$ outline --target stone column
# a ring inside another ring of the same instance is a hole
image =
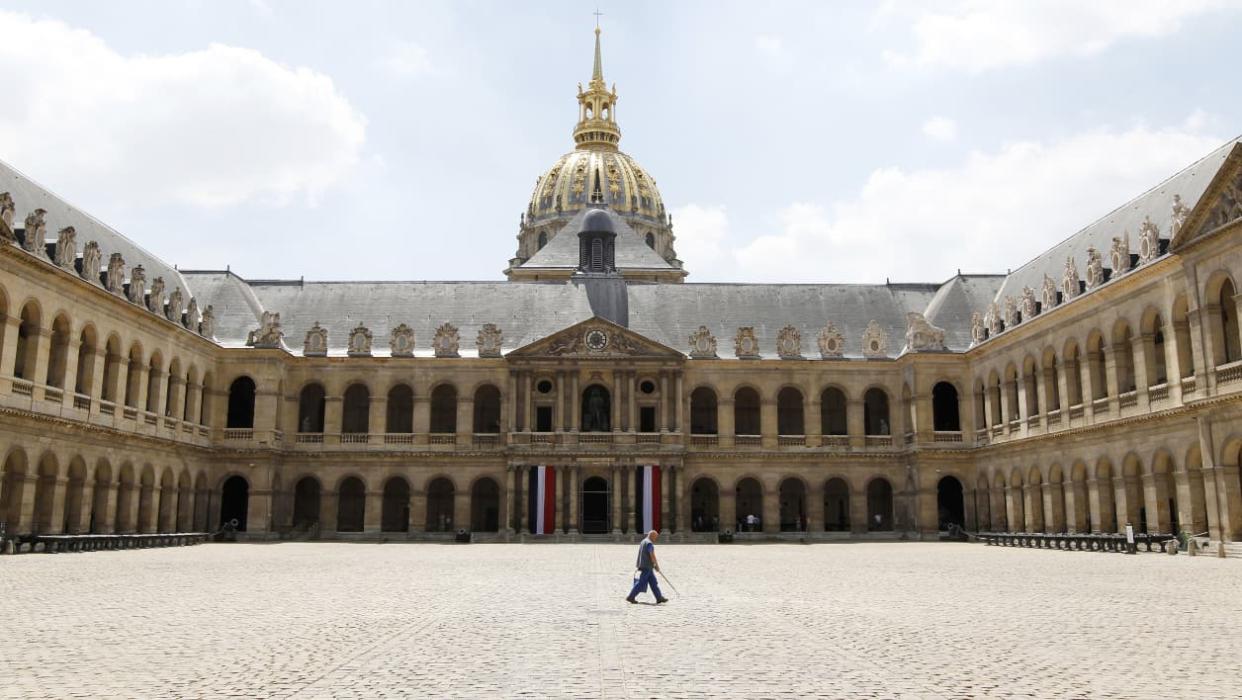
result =
[[[342,431],[343,411],[343,397],[338,394],[325,396],[324,423],[325,443],[339,443],[339,436]],[[422,402],[425,406],[428,399],[424,398]],[[416,408],[419,401],[416,396],[415,401]]]
[[[865,447],[865,404],[861,398],[849,398],[847,402],[847,432],[851,449],[861,449]]]
[[[684,434],[688,432],[684,424],[684,418],[686,411],[685,406],[684,383],[682,374],[679,372],[674,375],[675,388],[674,397],[676,402],[675,413],[675,430]]]
[[[473,424],[473,411],[474,405],[473,396],[467,397],[459,395],[457,403],[456,418],[456,443],[458,447],[468,447],[472,444]]]
[[[530,534],[529,511],[529,505],[527,501],[528,473],[529,467],[525,465],[516,465],[515,470],[517,485],[515,493],[516,512],[518,525],[518,533],[523,534]]]
[[[518,472],[516,466],[511,464],[507,466],[504,484],[505,492],[502,499],[502,510],[501,515],[502,531],[511,535],[519,528],[514,519],[517,512],[518,482],[517,476]]]
[[[76,391],[76,381],[79,362],[83,359],[79,357],[81,346],[77,340],[80,336],[80,328],[78,334],[71,334],[66,340],[67,345],[64,368],[61,384],[63,390],[62,403],[69,407],[73,407],[73,395]],[[91,362],[89,354],[85,359],[86,362]],[[160,412],[163,413],[163,405],[160,405]]]
[[[570,391],[570,414],[568,417],[572,432],[581,432],[581,409],[580,405],[581,397],[581,390],[579,377],[576,373],[572,373],[569,377]]]
[[[325,485],[320,495],[320,529],[321,533],[335,533],[337,529],[338,493],[327,486],[325,481]]]
[[[569,421],[566,415],[567,411],[568,397],[567,393],[569,386],[563,371],[556,371],[556,400],[553,406],[553,428],[555,432],[565,432],[569,430]]]
[[[569,513],[568,534],[578,534],[579,530],[579,506],[580,496],[579,485],[580,469],[577,465],[565,468],[568,478],[566,489],[568,493],[569,505]]]
[[[614,464],[611,469],[610,494],[609,492],[611,513],[611,534],[616,535],[621,534],[623,522],[622,509],[622,500],[623,490],[621,485],[622,477],[622,470],[620,465]]]
[[[43,386],[45,386],[52,347],[51,339],[52,333],[50,328],[40,327],[36,332],[38,338],[37,346],[30,348],[35,354],[33,374],[28,379],[34,383],[34,400],[40,400],[44,398]],[[145,397],[145,390],[141,395]]]
[[[622,528],[624,532],[634,532],[637,530],[636,521],[636,517],[634,485],[636,481],[634,478],[636,468],[633,466],[628,466],[622,473],[622,496],[625,515]]]
[[[267,533],[271,531],[273,506],[273,499],[277,496],[274,491],[266,489],[255,489],[250,491],[246,522],[246,529],[248,533]]]
[[[849,494],[849,503],[848,501],[850,526],[852,534],[863,534],[869,532],[867,496],[865,490],[851,490]]]
[[[15,375],[16,351],[19,338],[21,321],[20,310],[16,316],[10,314],[1,321],[5,325],[2,346],[0,350],[0,361],[2,365],[0,369],[0,377],[5,378],[0,381],[0,390],[7,394],[10,390],[10,377]]]
[[[461,529],[471,530],[473,525],[471,521],[471,514],[470,491],[467,489],[459,489],[455,488],[453,500],[453,523],[452,527],[454,531]]]
[[[1092,369],[1099,360],[1099,353],[1092,351],[1088,351],[1083,354],[1086,361],[1080,364],[1081,373],[1082,401],[1084,408],[1084,416],[1088,424],[1094,420],[1094,403],[1097,390],[1096,386],[1097,380]]]
[[[808,492],[806,532],[822,532],[826,530],[824,519],[824,480],[812,481]]]
[[[413,424],[412,428],[415,434],[415,444],[427,444],[430,431],[430,395],[422,393],[415,393],[413,400]],[[339,432],[340,400],[337,396],[336,401],[337,405],[336,409],[337,421],[333,426]],[[332,406],[330,398],[327,406],[330,411]]]
[[[737,532],[736,495],[736,491],[734,486],[726,484],[721,484],[719,495],[720,519],[720,531],[729,530]]]
[[[763,533],[770,534],[780,533],[780,493],[778,484],[774,487],[761,481],[763,492],[762,496],[763,512],[761,525]]]
[[[506,400],[508,408],[506,419],[503,423],[505,432],[510,433],[517,432],[519,428],[518,423],[518,399],[520,383],[519,380],[519,375],[515,370],[510,370],[508,374],[508,382],[506,388]],[[510,523],[506,522],[504,527],[509,528]]]
[[[764,448],[773,449],[778,446],[778,425],[777,404],[774,398],[760,397],[760,421],[761,443]]]
[[[637,395],[637,375],[636,371],[632,370],[626,373],[627,399],[627,411],[628,415],[627,424],[627,430],[636,434],[639,430],[639,420],[636,397]]]
[[[535,388],[533,372],[528,371],[523,373],[524,400],[524,412],[521,429],[525,432],[534,432],[536,427],[536,419],[534,409],[533,397]],[[554,432],[556,429],[555,422],[552,427]]]
[[[1045,493],[1044,499],[1045,503],[1044,511],[1045,515],[1045,529],[1050,532],[1062,533],[1067,530],[1065,511],[1064,486],[1063,482],[1052,482],[1044,485]]]
[[[668,379],[667,372],[661,371],[659,377],[660,385],[659,420],[660,432],[671,432],[671,416],[668,407]]]
[[[168,401],[170,405],[166,404],[166,413],[175,420],[182,420],[184,415],[184,398],[183,394],[184,386],[184,378],[177,376],[171,376],[168,380]]]
[[[660,513],[661,533],[666,534],[673,531],[673,517],[671,512],[670,503],[673,489],[672,482],[674,478],[675,467],[671,466],[667,468],[663,467],[659,470],[661,482],[661,486]]]
[[[81,499],[76,523],[70,523],[75,534],[91,533],[91,515],[94,508],[95,490],[95,483],[92,478],[92,474],[88,471],[85,479],[81,485]]]
[[[804,400],[805,432],[808,438],[808,447],[822,447],[822,405],[819,396],[808,394]]]
[[[367,432],[370,434],[383,434],[387,433],[387,394],[383,395],[373,395],[370,397],[368,410],[368,427]]]
[[[1112,415],[1116,415],[1119,410],[1119,384],[1117,373],[1117,349],[1112,343],[1104,342],[1103,349],[1106,381],[1109,400],[1109,410]]]
[[[566,526],[565,500],[567,473],[569,468],[562,466],[550,466],[549,469],[555,470],[555,493],[554,516],[554,532],[565,532]]]
[[[382,528],[382,519],[383,491],[366,490],[364,498],[364,520],[363,529],[365,533],[379,533]]]
[[[720,397],[718,401],[717,415],[718,445],[725,448],[733,446],[736,429],[735,424],[735,406],[731,395],[726,397]]]

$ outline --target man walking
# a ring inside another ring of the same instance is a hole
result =
[[[658,605],[669,601],[663,596],[659,588],[655,573],[659,568],[658,562],[654,549],[654,544],[660,534],[655,530],[651,530],[640,544],[636,566],[639,571],[639,575],[625,601],[632,604],[637,603],[635,596],[640,593],[645,592],[649,585]]]

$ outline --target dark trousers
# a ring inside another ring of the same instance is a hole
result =
[[[649,585],[653,594],[658,601],[664,598],[659,588],[655,572],[653,569],[642,569],[627,598],[633,598],[640,593],[646,592]]]

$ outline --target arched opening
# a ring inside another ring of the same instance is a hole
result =
[[[164,377],[162,365],[162,358],[158,352],[153,352],[147,367],[147,391],[145,405],[145,411],[152,413],[158,412],[160,406],[161,383]]]
[[[850,492],[848,484],[842,478],[832,478],[825,484],[824,499],[824,527],[826,531],[841,532],[851,532],[850,505]]]
[[[991,426],[996,427],[1003,425],[1003,409],[1001,379],[994,369],[989,376],[988,385],[988,389],[991,401]]]
[[[53,518],[56,483],[59,477],[59,467],[58,462],[54,454],[47,452],[40,461],[34,490],[33,533],[52,533],[54,525],[60,524],[53,522]]]
[[[780,510],[780,516],[779,527],[781,531],[803,532],[807,530],[806,509],[806,487],[800,479],[788,478],[782,481],[779,488]]]
[[[112,471],[109,463],[101,458],[96,465],[90,516],[88,531],[92,534],[100,534],[111,529],[116,521],[109,523],[106,518],[112,483]],[[0,513],[3,512],[3,500],[0,498]]]
[[[846,436],[848,431],[847,414],[847,401],[844,392],[835,387],[828,387],[821,395],[821,430],[823,435],[830,436]]]
[[[153,468],[149,464],[143,468],[140,478],[138,498],[138,512],[136,528],[139,533],[152,533],[155,528],[155,478]]]
[[[646,244],[650,249],[655,250],[655,238],[653,233],[648,232],[645,237]]]
[[[716,393],[709,387],[698,387],[691,393],[690,402],[690,418],[691,434],[706,435],[716,435],[718,431],[717,419],[718,415],[718,409]]]
[[[470,526],[472,532],[498,532],[500,528],[500,496],[499,487],[496,481],[488,477],[483,477],[474,482],[471,491],[471,519]]]
[[[1132,341],[1132,335],[1129,325],[1121,320],[1113,330],[1113,350],[1118,392],[1123,393],[1136,391],[1136,379],[1134,369],[1134,355]]]
[[[1234,300],[1235,292],[1234,286],[1231,280],[1227,279],[1221,284],[1216,301],[1219,311],[1219,322],[1217,331],[1222,339],[1219,344],[1222,354],[1221,360],[1218,365],[1231,363],[1242,359],[1242,338],[1239,334],[1239,324]]]
[[[294,493],[293,516],[293,527],[297,530],[304,530],[312,528],[319,523],[321,508],[321,485],[318,479],[312,476],[304,476],[295,484]]]
[[[453,530],[453,516],[454,486],[447,478],[439,477],[430,482],[427,488],[427,504],[425,529],[429,532],[448,532]]]
[[[324,429],[326,402],[326,393],[324,387],[318,383],[311,383],[304,387],[300,393],[299,402],[298,433],[323,433]]]
[[[864,396],[864,426],[866,435],[883,436],[891,435],[891,431],[889,415],[889,403],[887,394],[881,389],[873,387],[867,390]]]
[[[1020,412],[1019,393],[1020,378],[1016,366],[1010,364],[1005,371],[1005,396],[1008,413],[1008,420],[1012,423],[1020,420],[1021,416]]]
[[[1185,295],[1179,295],[1173,302],[1171,318],[1180,374],[1180,378],[1187,378],[1195,375],[1195,370],[1188,315],[1188,303]]]
[[[805,434],[803,395],[798,389],[791,387],[785,387],[778,392],[777,407],[778,435],[800,436]]]
[[[1093,486],[1095,505],[1093,509],[1093,522],[1098,533],[1118,533],[1115,496],[1111,465],[1107,460],[1103,460],[1096,466],[1096,477]]]
[[[386,432],[396,434],[409,434],[414,432],[413,425],[413,413],[414,397],[412,388],[405,384],[399,384],[394,386],[389,390],[386,411]]]
[[[735,392],[734,399],[734,413],[735,435],[742,436],[759,436],[761,432],[761,424],[760,401],[758,393],[755,389],[748,387],[742,387]]]
[[[65,378],[67,367],[68,350],[70,341],[70,330],[68,318],[59,314],[53,321],[50,345],[49,361],[47,367],[46,384],[51,387],[64,388]]]
[[[133,509],[136,500],[135,491],[135,477],[132,464],[126,463],[119,470],[116,507],[113,526],[116,533],[130,533],[134,532]]]
[[[94,336],[94,330],[91,326],[87,326],[78,337],[78,364],[73,381],[73,391],[87,395],[91,392],[91,387],[94,383],[94,355],[96,355],[96,336]]]
[[[381,530],[385,532],[408,532],[410,519],[410,486],[404,478],[393,476],[385,482],[382,498]]]
[[[1031,532],[1046,532],[1046,526],[1043,497],[1043,477],[1038,467],[1032,467],[1028,474],[1027,485],[1025,489],[1024,510],[1026,517],[1024,530]]]
[[[608,481],[602,477],[594,476],[584,480],[582,487],[582,533],[587,534],[600,534],[609,532],[611,527],[610,518],[611,496]]]
[[[1109,397],[1103,337],[1099,332],[1094,332],[1088,337],[1087,348],[1087,355],[1088,371],[1092,386],[1092,400],[1098,400]]]
[[[105,348],[105,358],[103,382],[101,400],[115,403],[119,392],[118,386],[120,366],[123,359],[121,346],[119,338],[114,335],[108,338]]]
[[[738,520],[736,524],[736,531],[761,531],[764,514],[763,510],[762,487],[755,478],[743,478],[736,486],[736,513]]]
[[[181,382],[181,367],[179,359],[175,358],[170,362],[168,372],[164,379],[166,388],[165,392],[164,407],[164,416],[172,417],[175,409],[179,408],[182,404],[178,400],[178,391],[184,391],[185,389]]]
[[[347,434],[365,434],[369,432],[370,393],[367,385],[356,383],[349,386],[344,393],[342,408],[342,419],[341,432]]]
[[[583,393],[581,409],[581,432],[606,432],[611,430],[610,423],[611,404],[609,391],[605,387],[598,385],[590,385]]]
[[[23,522],[21,511],[27,471],[26,454],[20,450],[13,450],[7,457],[4,464],[3,479],[0,483],[0,518],[6,522],[9,534],[21,533],[28,530],[28,523]]]
[[[131,348],[128,359],[124,397],[124,406],[136,408],[140,386],[142,369],[141,348],[136,342]]]
[[[1041,415],[1041,407],[1039,403],[1038,380],[1039,371],[1038,364],[1033,356],[1028,355],[1024,360],[1022,375],[1022,384],[1025,395],[1025,409],[1027,418]]]
[[[249,376],[242,376],[237,378],[229,385],[226,427],[234,429],[253,429],[256,386],[254,381]]]
[[[1070,407],[1081,405],[1083,400],[1081,361],[1077,344],[1071,340],[1066,344],[1063,356],[1063,363],[1066,374],[1067,400]]]
[[[893,507],[893,488],[887,479],[880,477],[872,480],[867,487],[867,494],[868,532],[886,531],[894,530]]]
[[[16,378],[34,381],[34,377],[39,346],[41,316],[37,306],[32,302],[26,304],[22,309],[20,316],[20,321],[15,357],[14,374]]]
[[[1143,350],[1147,368],[1147,382],[1149,387],[1166,384],[1168,380],[1165,331],[1162,317],[1153,311],[1144,322],[1141,329],[1144,346]]]
[[[542,248],[546,246],[548,239],[547,234],[544,230],[538,233],[537,242],[537,250],[542,250]]]
[[[933,422],[935,431],[960,432],[961,428],[959,410],[959,403],[958,392],[953,384],[943,381],[934,385],[932,394],[933,404]]]
[[[171,532],[175,530],[176,508],[176,477],[170,468],[166,468],[160,483],[156,532]]]
[[[1055,351],[1050,347],[1045,349],[1042,358],[1041,367],[1044,392],[1046,399],[1046,409],[1049,414],[1062,409],[1061,402],[1057,361]]]
[[[430,424],[430,433],[446,434],[457,433],[457,390],[452,384],[441,384],[433,389],[431,397]]]
[[[712,479],[705,477],[700,477],[693,482],[690,495],[691,501],[691,529],[695,532],[718,532],[720,527],[719,518],[719,490],[716,483]]]
[[[486,384],[477,388],[474,397],[473,433],[478,434],[497,434],[501,432],[501,395],[498,388],[490,384]]]
[[[199,393],[199,423],[204,426],[211,426],[214,420],[211,414],[212,405],[212,401],[211,397],[214,390],[214,380],[211,372],[205,372],[202,385],[202,389]]]
[[[950,524],[965,528],[965,510],[963,486],[959,480],[952,476],[943,476],[938,483],[937,490],[938,528],[946,531]]]
[[[178,480],[177,491],[177,500],[175,525],[177,532],[193,532],[193,499],[190,474],[188,470],[184,470]]]
[[[366,492],[364,484],[361,479],[351,476],[340,482],[338,489],[337,532],[362,532],[364,528]]]
[[[986,387],[982,380],[978,380],[975,385],[974,396],[974,407],[975,431],[985,431],[987,427],[986,404]]]
[[[223,485],[221,495],[220,520],[221,526],[232,525],[238,531],[246,532],[247,524],[249,485],[246,479],[239,475],[234,475],[226,480]]]

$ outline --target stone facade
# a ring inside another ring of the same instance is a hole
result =
[[[658,464],[660,528],[679,536],[735,529],[745,515],[757,515],[765,535],[934,537],[948,522],[979,530],[1122,531],[1126,523],[1161,531],[1209,532],[1215,541],[1242,541],[1242,358],[1237,287],[1242,273],[1242,145],[1230,144],[1196,166],[1215,175],[1167,202],[1151,192],[1119,211],[1135,212],[1141,253],[1130,256],[1124,226],[1101,221],[1012,274],[918,286],[682,285],[680,260],[669,278],[569,279],[566,283],[399,283],[367,290],[367,309],[324,307],[312,283],[250,284],[232,272],[180,270],[148,257],[118,234],[83,216],[61,222],[43,193],[4,170],[0,199],[9,236],[0,242],[0,514],[9,532],[208,530],[235,519],[247,537],[435,538],[461,529],[496,538],[530,537],[529,478],[534,466],[554,470],[554,536],[570,539],[593,533],[630,538],[642,527],[637,470]],[[38,232],[76,230],[53,259],[26,235],[16,211]],[[655,246],[671,252],[671,227]],[[1117,237],[1110,261],[1098,252]],[[802,338],[815,338],[818,352],[806,352]],[[173,290],[146,287],[147,276]]]

